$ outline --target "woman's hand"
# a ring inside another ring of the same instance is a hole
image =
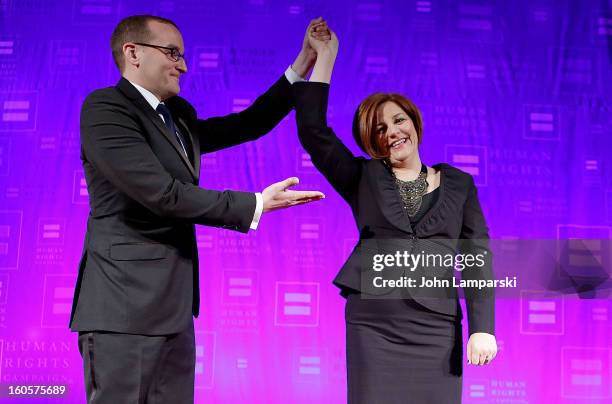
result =
[[[306,78],[308,74],[313,67],[317,57],[317,53],[311,45],[309,40],[311,33],[316,40],[323,41],[329,41],[331,38],[326,21],[321,17],[316,18],[318,19],[311,20],[306,30],[301,49],[296,59],[291,66],[294,71],[302,78]]]
[[[316,52],[317,56],[312,75],[310,79],[311,82],[330,83],[334,65],[338,50],[338,39],[335,33],[330,29],[328,27],[330,38],[328,41],[321,40],[317,38],[313,30],[309,35],[309,42],[311,46]]]
[[[306,54],[313,62],[316,58],[317,54],[316,50],[312,46],[310,39],[311,37],[315,40],[323,42],[328,42],[331,38],[331,34],[326,21],[322,17],[318,17],[318,18],[311,21],[304,35],[303,44],[302,48]]]
[[[472,334],[469,338],[467,346],[467,353],[468,363],[475,365],[487,365],[494,359],[497,354],[497,345],[495,336],[487,333],[478,332]]]
[[[337,54],[339,45],[337,36],[334,32],[330,30],[326,24],[311,27],[309,31],[308,40],[310,45],[315,51],[319,55],[329,52],[334,58]]]

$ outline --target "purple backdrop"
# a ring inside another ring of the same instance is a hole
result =
[[[108,49],[111,30],[122,16],[150,12],[176,20],[183,32],[189,71],[184,77],[182,93],[204,117],[241,110],[278,77],[297,55],[308,20],[322,14],[340,37],[340,50],[330,96],[329,123],[356,153],[348,128],[357,103],[373,91],[396,91],[411,97],[422,109],[425,125],[422,158],[428,164],[445,161],[474,174],[493,238],[612,238],[611,93],[612,19],[611,2],[603,0],[569,1],[536,0],[502,1],[375,0],[326,2],[253,0],[234,2],[183,0],[123,1],[115,0],[0,0],[0,333],[0,384],[68,384],[71,394],[54,402],[75,403],[84,401],[82,366],[75,338],[67,326],[88,211],[87,192],[79,157],[78,117],[82,100],[92,89],[115,84],[119,77]],[[339,403],[345,401],[343,300],[330,282],[358,237],[349,209],[312,166],[297,140],[293,113],[270,134],[257,142],[202,157],[202,187],[260,191],[268,184],[297,174],[304,189],[322,189],[328,197],[320,203],[263,216],[259,229],[246,235],[199,226],[198,243],[201,256],[202,315],[196,322],[197,355],[196,402]],[[464,401],[471,403],[612,403],[611,380],[612,346],[609,297],[581,301],[570,297],[542,298],[542,291],[532,290],[498,303],[498,358],[491,366],[464,370]]]

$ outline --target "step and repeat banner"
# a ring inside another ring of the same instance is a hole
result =
[[[298,53],[308,21],[322,15],[339,37],[340,48],[331,85],[328,123],[356,155],[361,154],[351,136],[351,120],[358,103],[374,91],[398,92],[412,99],[423,112],[424,129],[421,158],[429,166],[443,161],[473,175],[492,237],[502,250],[514,257],[513,263],[525,279],[539,271],[530,259],[544,240],[583,240],[554,249],[566,280],[547,283],[542,277],[498,298],[496,334],[499,348],[497,359],[488,367],[465,366],[462,395],[465,403],[612,403],[612,339],[609,241],[612,237],[612,4],[608,1],[374,0],[328,2],[248,0],[233,2],[190,0],[0,0],[0,383],[4,385],[62,385],[68,390],[62,397],[31,402],[84,403],[83,364],[77,348],[77,335],[69,331],[68,323],[89,210],[88,193],[79,155],[79,113],[84,97],[94,89],[115,85],[120,77],[111,57],[110,34],[120,19],[131,14],[154,14],[175,20],[183,34],[188,71],[181,79],[181,95],[195,106],[201,118],[243,110],[283,73]],[[316,203],[263,215],[258,230],[245,234],[197,225],[200,259],[201,314],[196,323],[196,403],[341,403],[346,401],[344,300],[331,282],[359,238],[350,209],[315,168],[298,141],[293,112],[261,140],[202,156],[200,187],[259,192],[268,185],[291,176],[300,177],[299,189],[319,189],[328,197]],[[588,262],[599,269],[581,273],[585,255],[595,259]]]

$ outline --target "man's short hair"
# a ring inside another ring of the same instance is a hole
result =
[[[149,21],[155,21],[172,25],[178,30],[178,26],[172,21],[162,17],[150,15],[136,15],[127,17],[120,21],[113,31],[111,38],[111,46],[113,58],[115,63],[122,73],[125,66],[125,62],[122,48],[125,43],[130,42],[141,42],[145,43],[151,40],[152,34],[149,27]]]

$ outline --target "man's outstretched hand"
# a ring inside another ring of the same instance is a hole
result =
[[[271,185],[264,189],[262,193],[263,201],[263,211],[264,213],[293,206],[299,205],[319,200],[325,197],[323,193],[316,191],[296,191],[288,190],[288,188],[297,185],[300,180],[296,177],[292,177]]]

